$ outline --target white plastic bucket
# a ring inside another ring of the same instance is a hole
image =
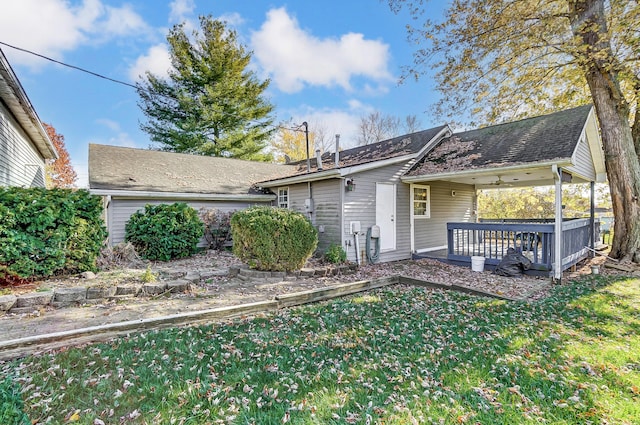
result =
[[[483,272],[484,270],[485,257],[479,256],[471,256],[471,265],[472,271],[477,272]]]

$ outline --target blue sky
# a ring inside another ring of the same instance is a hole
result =
[[[320,125],[331,135],[340,133],[342,146],[354,147],[359,119],[373,111],[399,116],[417,115],[423,129],[442,124],[429,117],[429,107],[439,99],[431,77],[426,75],[418,82],[410,80],[398,85],[403,66],[411,64],[413,47],[407,40],[405,25],[411,21],[407,14],[393,15],[385,1],[371,0],[280,1],[158,0],[20,0],[4,5],[0,18],[0,41],[26,49],[131,84],[146,70],[162,76],[169,66],[166,45],[166,33],[175,23],[184,22],[196,29],[198,15],[209,15],[226,20],[238,33],[242,43],[254,52],[252,67],[259,77],[273,80],[266,95],[276,107],[276,121],[307,122]],[[51,63],[40,58],[0,45],[16,73],[42,121],[51,124],[63,135],[81,186],[87,186],[88,143],[95,143],[142,148],[150,147],[149,137],[138,128],[144,117],[137,105],[138,97],[134,89]]]

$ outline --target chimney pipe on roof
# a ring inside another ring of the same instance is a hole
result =
[[[339,166],[339,142],[340,136],[341,135],[337,134],[335,136],[335,160],[335,168],[338,168]]]
[[[323,168],[323,166],[321,158],[321,153],[320,149],[317,149],[316,151],[316,155],[317,167],[318,171],[321,171]]]

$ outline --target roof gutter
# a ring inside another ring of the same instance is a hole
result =
[[[495,175],[496,171],[503,172],[515,172],[530,169],[541,169],[548,168],[555,165],[555,166],[561,167],[573,165],[569,159],[564,159],[560,160],[521,164],[511,166],[484,168],[462,171],[456,171],[444,173],[420,175],[416,176],[402,176],[401,180],[406,183],[412,183],[424,181],[445,180],[451,178],[456,178],[474,176]]]
[[[254,202],[259,201],[269,202],[275,199],[275,195],[261,194],[219,194],[197,193],[165,192],[143,191],[111,190],[105,189],[89,189],[91,194],[99,196],[109,196],[113,199],[142,199],[147,198],[166,199],[168,200],[173,199],[182,200],[187,199],[198,200],[221,201],[245,201]]]

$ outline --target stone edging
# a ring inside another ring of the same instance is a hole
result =
[[[28,314],[44,307],[64,308],[90,304],[97,304],[109,300],[124,299],[139,296],[156,296],[183,293],[191,290],[191,284],[215,276],[227,276],[243,281],[262,279],[278,281],[285,280],[293,280],[315,276],[332,276],[356,271],[357,265],[342,265],[317,268],[305,268],[292,272],[281,272],[259,271],[241,267],[232,267],[227,270],[209,270],[182,272],[166,272],[173,280],[151,282],[142,284],[130,284],[110,286],[83,286],[56,288],[50,291],[35,292],[18,295],[6,295],[0,296],[0,313],[7,312],[13,314]]]
[[[38,350],[49,350],[75,344],[104,341],[119,336],[126,335],[133,331],[151,330],[186,324],[191,325],[255,314],[272,312],[284,308],[332,299],[338,297],[396,284],[402,284],[440,289],[452,289],[475,295],[515,301],[515,299],[455,285],[445,285],[397,275],[390,277],[342,284],[288,294],[277,295],[273,300],[230,306],[153,318],[129,321],[29,337],[0,342],[0,360],[7,360],[29,354]]]

